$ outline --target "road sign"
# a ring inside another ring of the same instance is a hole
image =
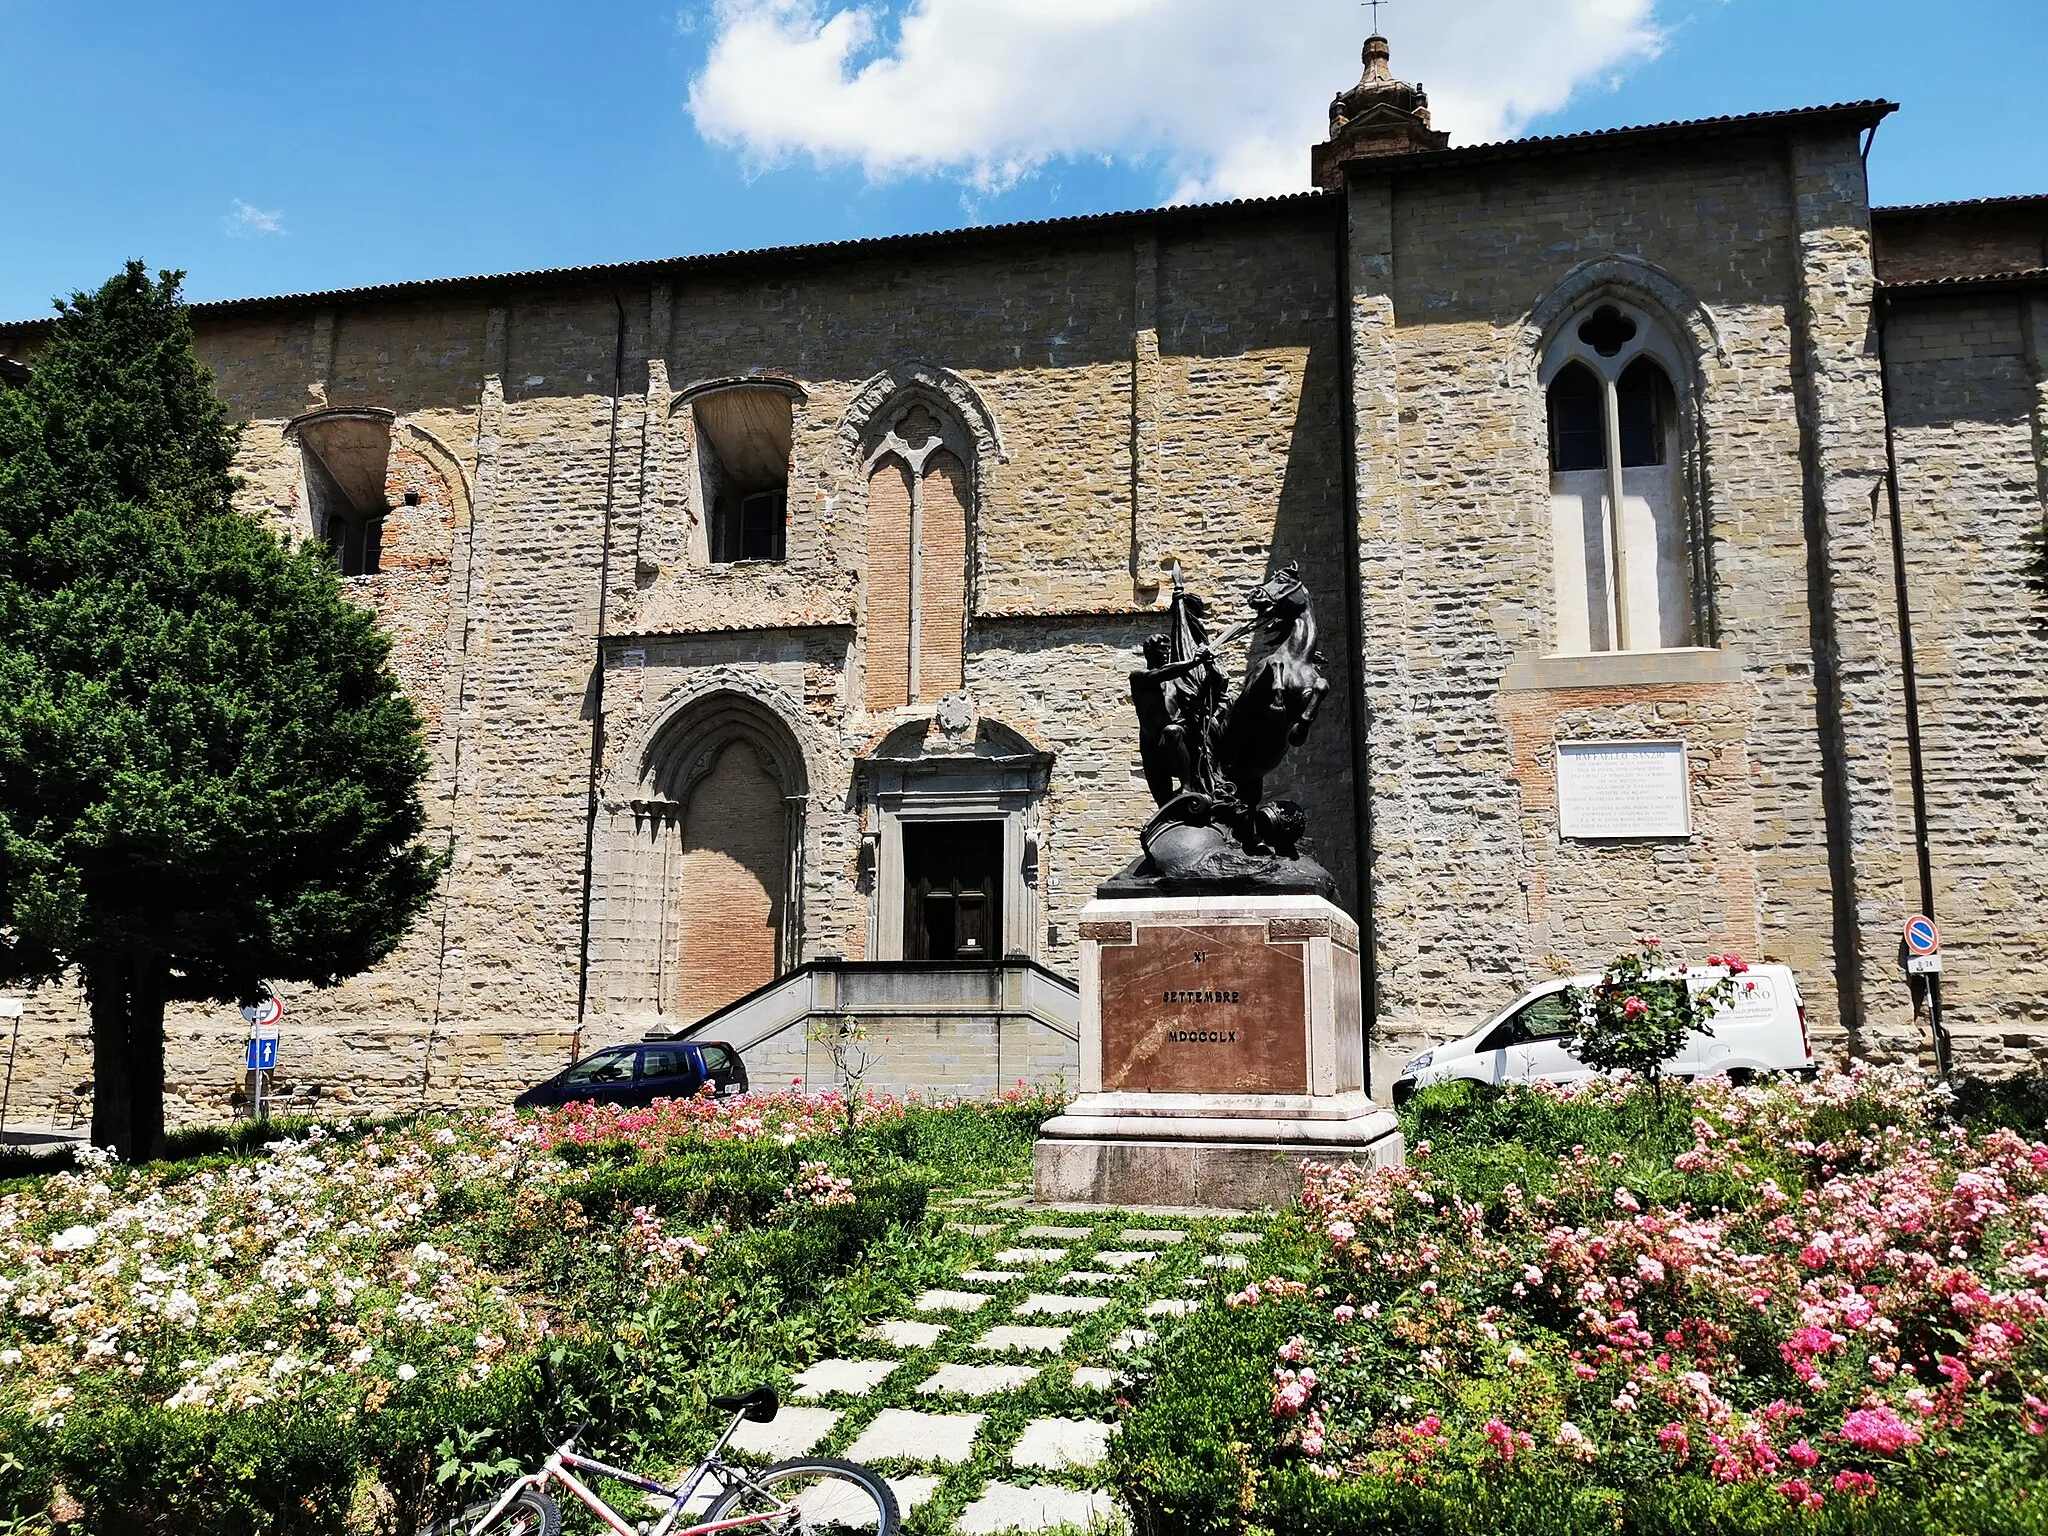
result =
[[[1938,953],[1909,955],[1906,964],[1907,973],[1914,975],[1938,975],[1942,973],[1942,956]]]
[[[1935,954],[1939,948],[1939,932],[1932,919],[1923,915],[1915,915],[1907,921],[1904,936],[1907,950],[1910,956],[1927,956]]]
[[[252,1025],[260,1028],[274,1026],[280,1022],[283,1012],[282,1002],[274,997],[255,1005],[244,1005],[241,1010],[243,1017]]]
[[[277,1059],[278,1035],[272,1027],[247,1041],[246,1067],[251,1071],[269,1071],[275,1068]]]

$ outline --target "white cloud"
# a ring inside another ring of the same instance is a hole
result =
[[[221,222],[224,232],[231,237],[242,238],[253,236],[284,235],[281,212],[262,210],[238,198],[234,200],[232,211],[223,216]]]
[[[899,21],[879,5],[836,0],[710,0],[711,50],[688,95],[699,132],[765,166],[807,155],[819,163],[859,165],[874,180],[914,175],[954,176],[986,191],[1004,188],[1059,157],[1107,156],[1165,166],[1176,199],[1264,195],[1306,188],[1309,146],[1326,136],[1328,100],[1357,79],[1366,14],[1347,0],[906,0]],[[1496,140],[1657,50],[1656,0],[1411,0],[1405,14],[1385,16],[1397,75],[1426,84],[1436,127],[1452,131],[1454,144]]]

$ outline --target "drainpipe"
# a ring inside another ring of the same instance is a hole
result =
[[[1898,627],[1900,638],[1915,846],[1921,912],[1933,920],[1935,911],[1918,693],[1907,570],[1886,342],[1890,304],[1882,285],[1875,295],[1875,322],[1886,457],[1885,492],[1888,504]],[[1939,1077],[1946,1082],[1950,1069],[1949,1039],[1941,1017],[1940,974],[1925,977],[1929,1021]]]
[[[1335,290],[1338,312],[1341,493],[1345,571],[1342,585],[1345,599],[1349,693],[1349,734],[1354,846],[1354,906],[1360,931],[1361,991],[1365,1093],[1372,1093],[1371,1043],[1377,1026],[1377,950],[1370,866],[1372,828],[1362,607],[1358,493],[1357,430],[1354,393],[1353,304],[1350,274],[1349,173],[1338,195]]]
[[[588,1003],[588,996],[595,831],[599,812],[599,786],[604,744],[605,641],[627,320],[622,302],[615,290],[612,295],[617,317],[609,435],[607,479],[603,517],[594,666],[590,756],[587,785],[586,834],[582,874],[577,1011],[577,1038],[579,1046]]]

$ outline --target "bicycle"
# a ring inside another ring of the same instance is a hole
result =
[[[474,1504],[455,1519],[428,1527],[423,1536],[560,1536],[562,1512],[547,1487],[557,1483],[618,1536],[712,1536],[725,1532],[759,1532],[766,1536],[822,1536],[842,1532],[874,1532],[876,1536],[897,1536],[901,1518],[893,1491],[882,1477],[864,1465],[835,1458],[799,1457],[755,1471],[726,1461],[720,1454],[743,1421],[771,1423],[781,1406],[774,1389],[760,1385],[744,1394],[711,1397],[711,1407],[735,1416],[702,1463],[672,1486],[578,1454],[576,1444],[590,1426],[580,1422],[552,1451],[539,1468],[507,1486],[494,1501]],[[577,1476],[578,1472],[628,1485],[652,1499],[670,1501],[658,1521],[630,1522]],[[701,1499],[708,1478],[714,1490],[698,1524],[678,1525],[692,1503]],[[543,1364],[550,1395],[555,1396],[553,1372]]]

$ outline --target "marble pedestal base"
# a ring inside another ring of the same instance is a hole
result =
[[[1097,899],[1081,914],[1081,1098],[1044,1126],[1034,1149],[1035,1193],[1040,1202],[1234,1209],[1287,1206],[1299,1197],[1303,1160],[1384,1165],[1403,1160],[1397,1119],[1365,1094],[1356,924],[1320,897],[1296,895]]]

